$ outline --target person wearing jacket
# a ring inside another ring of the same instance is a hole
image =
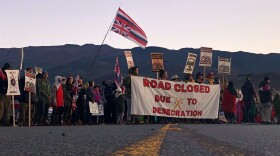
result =
[[[55,82],[52,87],[52,104],[53,108],[52,117],[52,121],[51,121],[53,125],[61,125],[61,117],[63,113],[64,102],[62,82],[62,77],[60,76],[56,76],[55,78]]]
[[[63,116],[63,124],[66,125],[70,125],[71,123],[71,112],[73,96],[73,76],[72,78],[71,76],[67,78],[65,86],[64,84],[62,84],[63,90],[64,105]]]
[[[280,96],[279,92],[277,92],[274,97],[273,99],[273,103],[275,111],[275,115],[277,120],[277,124],[280,124]]]
[[[131,76],[137,76],[139,75],[139,71],[137,66],[136,66],[129,68],[128,73],[129,75],[124,79],[123,83],[125,87],[126,91],[127,108],[127,123],[134,123],[135,121],[134,117],[132,117],[131,112]]]
[[[25,84],[25,75],[20,78],[19,85],[20,92],[21,94],[19,100],[20,104],[19,117],[19,124],[17,125],[21,126],[24,125],[28,125],[29,109],[29,92],[24,90]],[[39,100],[36,94],[37,93],[32,92],[31,95],[31,117],[33,121],[31,122],[35,122],[34,119],[35,113],[36,115],[36,104]],[[26,72],[33,72],[33,70],[31,67],[26,69]]]
[[[37,120],[36,120],[38,125],[47,125],[48,111],[50,106],[51,100],[51,88],[50,83],[48,80],[48,72],[44,71],[42,74],[42,78],[41,79],[37,81],[37,88],[39,101],[38,106],[38,111]]]
[[[267,76],[263,79],[265,80],[261,82],[259,86],[259,91],[260,101],[262,104],[261,116],[263,124],[264,123],[271,123],[271,118],[272,98],[272,93],[270,85],[270,80]]]
[[[7,96],[8,82],[7,75],[5,71],[6,70],[10,70],[12,69],[10,64],[9,63],[5,63],[3,67],[0,71],[0,122],[2,119],[2,123],[5,127],[6,126],[10,125],[10,116],[9,111],[10,113],[11,96]]]
[[[119,86],[115,91],[115,101],[116,105],[117,117],[116,123],[118,124],[122,124],[123,123],[123,119],[125,110],[125,97],[122,92],[122,90]]]
[[[236,105],[237,92],[233,85],[233,83],[234,82],[230,81],[227,88],[224,88],[223,96],[222,107],[223,112],[224,110],[225,116],[226,118],[229,123],[234,123],[235,121]]]

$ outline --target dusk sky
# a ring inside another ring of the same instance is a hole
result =
[[[280,53],[280,0],[172,0],[133,0],[129,1],[111,0],[48,0],[44,1],[32,0],[0,0],[0,48],[22,47],[33,46],[45,46],[71,44],[76,44],[81,45],[88,44],[95,44],[100,45],[114,17],[119,6],[145,31],[148,39],[148,46],[158,46],[170,49],[179,49],[188,47],[192,48],[207,47],[211,47],[216,50],[234,51],[244,51],[256,53]],[[136,44],[115,33],[110,31],[104,43],[117,48],[130,48],[137,47]]]

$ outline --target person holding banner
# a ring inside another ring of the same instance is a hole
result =
[[[185,75],[185,82],[188,83],[195,83],[195,80],[193,79],[193,75],[188,73],[188,74]]]
[[[203,83],[203,73],[199,72],[196,74],[196,77],[195,82],[200,84]]]
[[[215,74],[213,72],[209,72],[211,73],[208,73],[205,83],[205,84],[214,85],[215,83]]]
[[[48,72],[46,71],[45,70],[42,74],[42,78],[38,80],[37,86],[38,92],[39,103],[38,104],[38,109],[37,124],[40,125],[47,125],[48,123],[47,124],[48,115],[48,111],[50,106],[51,100],[51,88],[50,83],[48,80]]]
[[[29,91],[26,91],[25,88],[26,83],[25,76],[25,75],[21,77],[19,83],[19,87],[21,94],[19,100],[20,104],[19,117],[19,124],[17,125],[21,126],[24,125],[28,125],[28,119],[27,121],[29,114],[29,109],[28,111],[29,103]],[[36,105],[35,105],[39,100],[35,92],[31,92],[31,117],[34,123],[34,117],[36,113]],[[31,68],[26,68],[26,72],[30,72],[33,73],[33,69],[30,67]]]
[[[9,63],[5,63],[3,67],[0,71],[0,121],[2,121],[2,125],[7,126],[11,125],[10,124],[10,114],[9,114],[11,107],[10,108],[11,102],[11,96],[7,96],[8,83],[7,74],[5,70],[10,70],[12,69],[10,64]]]
[[[131,76],[138,76],[139,74],[139,70],[137,66],[136,66],[129,68],[128,73],[129,74],[123,81],[123,83],[126,88],[126,92],[127,108],[127,123],[131,123],[138,122],[138,119],[134,117],[131,114]],[[134,120],[136,119],[136,121]]]

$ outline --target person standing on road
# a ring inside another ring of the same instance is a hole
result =
[[[37,87],[38,91],[38,96],[39,100],[38,109],[37,124],[41,125],[45,125],[47,124],[48,112],[50,106],[51,100],[51,89],[50,82],[48,80],[48,73],[49,72],[45,71],[42,73],[42,77],[39,81],[38,79]]]
[[[273,103],[275,111],[275,115],[277,120],[277,124],[280,124],[280,96],[279,92],[277,92],[274,97],[273,99]]]
[[[115,91],[115,101],[116,105],[117,117],[116,123],[118,124],[122,124],[123,123],[123,119],[125,110],[125,97],[122,92],[122,90],[119,86]]]
[[[73,76],[72,78],[71,76],[67,78],[65,86],[63,83],[63,94],[64,102],[63,119],[63,124],[66,125],[70,125],[71,123],[71,111],[73,92]]]
[[[245,114],[244,119],[246,123],[255,123],[254,115],[253,113],[255,106],[255,104],[254,97],[256,101],[258,100],[256,92],[254,86],[251,81],[251,77],[247,77],[245,82],[241,89],[243,96],[243,100],[245,104]]]
[[[237,92],[233,85],[233,83],[234,82],[230,81],[227,88],[224,88],[223,96],[222,107],[223,112],[224,110],[225,116],[226,118],[229,123],[234,123],[235,121],[236,105]]]
[[[8,87],[8,82],[7,75],[5,70],[10,70],[12,69],[10,64],[9,63],[5,63],[2,69],[0,69],[0,123],[2,119],[2,124],[5,126],[9,126],[10,124],[10,110],[11,100],[11,96],[6,95]]]
[[[267,123],[269,124],[271,123],[271,119],[272,103],[271,105],[272,99],[272,93],[270,85],[270,80],[267,76],[263,79],[265,80],[261,82],[259,86],[259,91],[260,101],[262,104],[261,116],[262,120],[263,123]]]
[[[52,91],[52,103],[53,107],[52,118],[52,124],[55,125],[61,125],[61,117],[63,113],[64,101],[64,96],[63,98],[64,93],[63,92],[62,81],[62,77],[60,76],[56,76],[55,79],[55,83],[53,84]]]
[[[136,66],[129,68],[128,73],[129,74],[123,81],[123,83],[126,88],[126,92],[127,108],[127,123],[134,123],[139,121],[138,118],[133,117],[131,114],[131,76],[138,76],[139,74],[139,70],[137,66]]]

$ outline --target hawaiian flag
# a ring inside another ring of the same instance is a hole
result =
[[[116,61],[114,69],[115,75],[115,83],[118,87],[121,86],[123,79],[122,74],[121,76],[120,68],[118,60],[118,57],[116,57]]]
[[[127,15],[124,11],[119,8],[111,30],[115,32],[132,41],[144,49],[146,46],[148,41],[145,33],[135,22],[134,20]]]

